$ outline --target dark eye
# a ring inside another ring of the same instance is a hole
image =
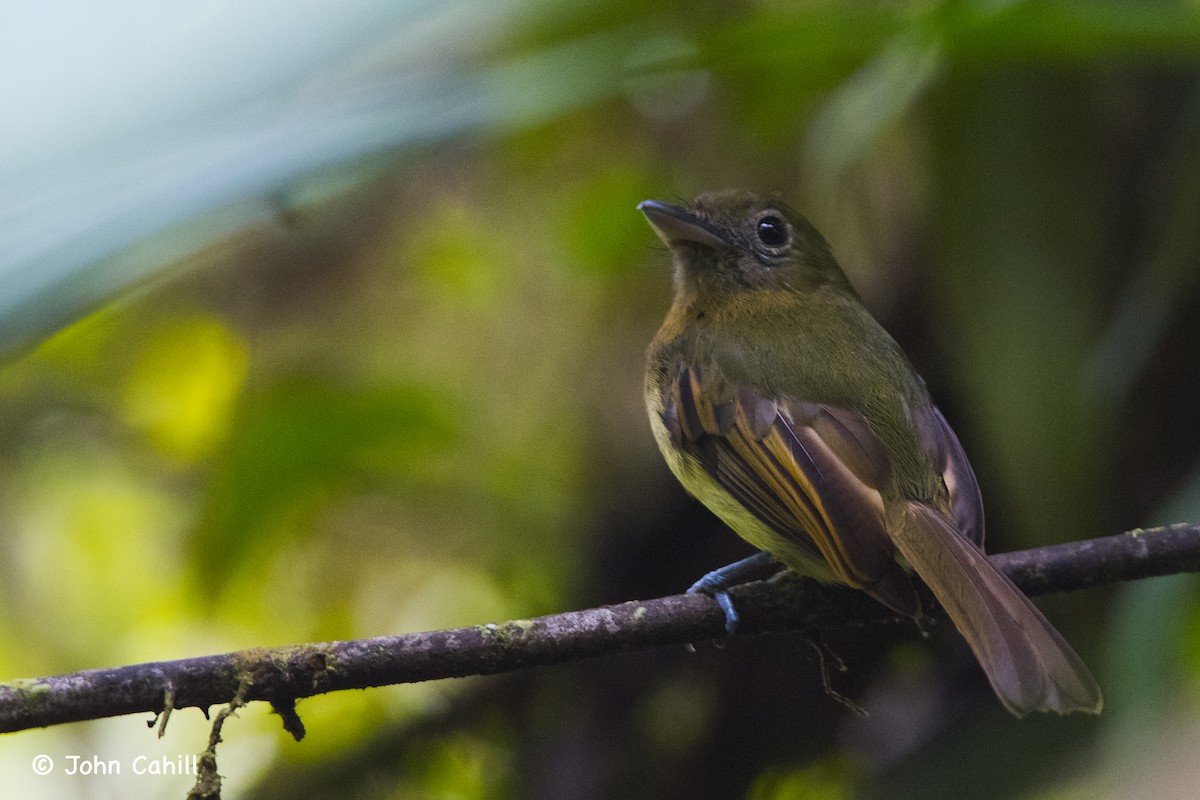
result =
[[[756,228],[758,239],[765,245],[773,248],[785,245],[789,237],[786,223],[778,217],[773,215],[767,215],[757,221]]]

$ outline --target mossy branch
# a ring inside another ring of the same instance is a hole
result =
[[[142,664],[0,683],[0,733],[140,712],[158,714],[175,708],[208,707],[237,700],[270,702],[283,716],[286,728],[298,739],[304,730],[294,709],[294,701],[326,692],[495,673],[724,637],[724,616],[709,596],[686,594],[508,622],[360,640],[308,644]],[[1200,571],[1200,524],[1184,524],[991,556],[994,562],[1031,596],[1175,573]],[[821,629],[895,621],[895,616],[863,593],[786,577],[739,586],[731,591],[742,619],[739,635],[805,629]]]

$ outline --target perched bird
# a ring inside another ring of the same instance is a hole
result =
[[[725,589],[757,567],[776,561],[801,574],[861,589],[895,611],[919,619],[923,613],[909,574],[897,555],[923,579],[975,653],[1001,703],[1017,717],[1032,711],[1100,712],[1101,691],[1083,662],[1032,603],[983,553],[984,515],[978,484],[960,444],[900,348],[867,311],[820,234],[807,220],[775,198],[742,191],[704,193],[686,208],[649,199],[638,206],[673,255],[675,292],[673,304],[647,355],[645,395],[654,436],[669,466],[686,488],[746,540],[764,552],[705,576],[691,590],[712,594],[725,610],[731,634],[738,619]]]

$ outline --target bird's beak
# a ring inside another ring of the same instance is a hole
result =
[[[644,200],[636,207],[645,215],[649,223],[661,240],[669,246],[682,241],[688,241],[711,247],[729,247],[730,243],[697,216],[684,208],[656,200]]]

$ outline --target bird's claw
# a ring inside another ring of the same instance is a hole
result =
[[[713,585],[714,581],[710,580],[715,573],[709,573],[694,584],[688,589],[688,593],[694,593],[707,594],[715,600],[725,615],[725,627],[728,636],[733,636],[738,626],[740,619],[728,591]]]
[[[764,551],[750,557],[707,573],[697,581],[688,589],[688,593],[702,593],[712,596],[725,615],[725,627],[728,635],[733,637],[741,619],[727,590],[730,585],[743,581],[752,573],[765,567],[778,564],[772,556]]]

